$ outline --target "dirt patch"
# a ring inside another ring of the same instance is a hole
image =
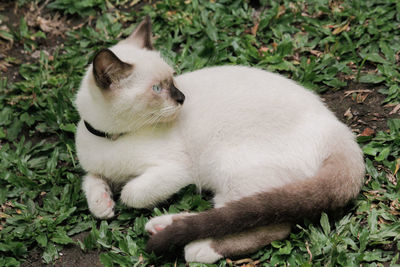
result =
[[[63,266],[68,267],[82,267],[87,266],[96,267],[100,267],[104,266],[100,263],[99,259],[99,255],[100,253],[96,251],[92,251],[84,252],[79,248],[77,247],[73,247],[71,248],[67,248],[63,250],[61,254],[59,259],[54,263],[54,266],[59,267]]]
[[[85,252],[80,249],[81,248],[76,245],[68,247],[65,247],[60,254],[60,258],[54,263],[54,266],[59,267],[63,266],[68,267],[66,266],[77,267],[84,266],[99,267],[103,266],[99,259],[100,251],[89,251]],[[83,243],[83,239],[90,233],[88,232],[83,232],[71,238],[75,241],[79,240]]]
[[[366,134],[371,135],[378,131],[385,131],[388,129],[387,124],[387,118],[399,118],[399,113],[389,114],[393,109],[393,107],[381,105],[386,97],[379,93],[379,87],[371,87],[364,84],[351,83],[351,84],[347,89],[334,92],[335,91],[329,91],[321,95],[322,99],[341,121],[348,125],[357,134]]]
[[[83,267],[87,266],[96,267],[103,267],[99,259],[100,252],[96,251],[89,251],[85,252],[80,249],[77,245],[72,245],[63,248],[62,252],[59,253],[59,258],[51,265],[58,267]],[[46,266],[46,264],[42,262],[42,257],[43,251],[35,248],[30,253],[28,258],[25,262],[21,264],[21,267],[33,267]],[[82,243],[84,238],[88,235],[88,232],[83,232],[71,238],[75,241],[80,240]]]
[[[83,267],[87,266],[96,267],[103,267],[99,260],[99,253],[96,251],[83,252],[79,247],[73,246],[75,247],[67,247],[60,253],[60,257],[57,261],[52,264],[52,266],[62,267]],[[35,249],[29,255],[27,261],[21,264],[21,267],[30,267],[49,266],[42,262],[41,256],[43,252],[41,250]]]

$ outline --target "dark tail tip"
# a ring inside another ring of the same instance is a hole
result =
[[[157,255],[161,254],[164,250],[164,247],[165,243],[161,243],[157,241],[157,238],[152,238],[155,236],[153,235],[148,241],[145,249],[148,254],[149,252],[149,254],[153,252]]]
[[[171,250],[174,250],[177,246],[177,244],[173,240],[173,233],[169,233],[172,231],[167,231],[170,229],[164,229],[164,230],[158,233],[151,236],[147,243],[146,248],[146,252],[150,253],[154,252],[156,255],[160,255]]]

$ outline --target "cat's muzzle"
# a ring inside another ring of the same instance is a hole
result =
[[[169,90],[171,98],[175,100],[178,104],[182,105],[183,104],[185,99],[185,95],[177,88],[176,88],[174,84],[171,84],[170,90]]]

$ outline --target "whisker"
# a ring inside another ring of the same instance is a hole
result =
[[[137,119],[133,121],[129,124],[129,128],[136,132],[140,130],[147,125],[152,125],[152,132],[157,127],[162,120],[163,118],[168,117],[175,113],[177,111],[178,107],[172,106],[168,106],[162,108],[156,112],[143,113],[137,116]]]

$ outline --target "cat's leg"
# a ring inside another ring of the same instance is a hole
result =
[[[172,165],[162,167],[155,167],[148,170],[143,174],[129,181],[123,188],[121,194],[121,201],[128,206],[136,208],[148,208],[153,206],[158,203],[167,199],[173,194],[177,192],[182,188],[192,183],[189,175],[183,170]]]
[[[244,232],[230,235],[216,239],[205,239],[192,242],[185,246],[185,260],[188,262],[212,263],[222,258],[236,256],[244,255],[252,253],[276,240],[285,239],[289,234],[291,228],[289,224],[280,224],[278,225],[273,225],[260,227]]]
[[[82,188],[86,196],[89,208],[93,215],[99,218],[110,218],[114,216],[114,207],[115,203],[114,203],[109,185],[104,180],[97,176],[89,173],[85,176],[83,181]]]

